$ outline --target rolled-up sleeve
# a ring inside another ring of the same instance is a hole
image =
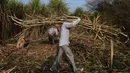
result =
[[[74,21],[70,22],[64,22],[64,24],[66,28],[70,28],[75,26],[82,20],[79,18]]]

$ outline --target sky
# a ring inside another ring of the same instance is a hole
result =
[[[85,9],[86,11],[87,9],[85,5],[88,0],[63,0],[66,4],[67,2],[68,7],[70,12],[73,12],[77,7],[81,7]],[[44,3],[46,4],[50,1],[48,0],[41,0],[41,3]],[[23,3],[27,3],[31,0],[19,0],[22,1]]]

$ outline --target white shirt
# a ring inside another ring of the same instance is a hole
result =
[[[59,42],[59,46],[68,45],[69,45],[70,41],[69,43],[69,28],[71,28],[75,26],[77,26],[75,25],[79,23],[81,19],[79,17],[77,20],[70,22],[64,22],[61,28],[60,38]]]

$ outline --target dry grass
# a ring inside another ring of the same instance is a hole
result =
[[[129,48],[126,47],[120,40],[119,34],[127,38],[127,35],[123,34],[120,29],[116,28],[111,27],[113,26],[103,25],[105,23],[100,23],[99,18],[100,17],[95,18],[93,22],[88,19],[88,17],[84,17],[86,18],[83,18],[80,24],[76,26],[78,27],[71,30],[72,31],[73,31],[70,36],[71,38],[71,45],[70,43],[71,48],[74,53],[76,61],[76,63],[78,67],[82,67],[84,68],[84,72],[82,73],[93,73],[99,72],[102,73],[107,73],[112,72],[116,73],[117,72],[126,73],[130,71],[130,55]],[[56,45],[52,45],[44,41],[47,41],[48,40],[44,39],[43,38],[44,42],[40,43],[33,43],[28,47],[25,49],[18,50],[14,47],[10,48],[5,47],[0,49],[0,57],[2,57],[0,60],[0,69],[1,71],[11,69],[13,73],[14,72],[22,73],[26,73],[30,72],[31,73],[44,72],[49,69],[53,62],[52,61],[56,58],[54,57],[56,54]],[[23,30],[27,33],[30,33],[35,32],[29,37],[35,37],[39,38],[40,37],[42,38],[43,36],[39,36],[40,33],[37,34],[41,28],[41,26],[37,26],[28,28],[26,28],[30,31],[27,31]],[[61,64],[64,71],[61,70],[61,72],[70,73],[72,70],[66,63],[62,62]],[[51,24],[50,25],[46,24],[46,25],[50,26]],[[43,28],[45,26],[43,25],[42,25]],[[22,32],[20,34],[24,32],[22,30]]]
[[[15,69],[11,71],[13,72],[19,73],[25,73],[30,72],[34,73],[37,69],[42,69],[41,66],[42,68],[42,63],[46,62],[47,60],[48,62],[48,58],[55,55],[56,53],[56,49],[55,45],[44,44],[40,44],[37,43],[33,44],[32,44],[27,47],[28,48],[22,49],[19,50],[14,47],[10,48],[12,47],[4,47],[0,49],[0,58],[1,56],[0,62],[1,60],[0,65],[1,68],[0,72],[3,71],[10,69],[11,69],[14,65]]]

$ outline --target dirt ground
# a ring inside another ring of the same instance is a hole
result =
[[[1,46],[0,51],[0,73],[8,73],[4,71],[8,71],[11,70],[11,72],[9,73],[55,73],[57,72],[52,72],[49,70],[53,63],[56,57],[57,52],[58,48],[58,46],[57,48],[58,43],[52,44],[45,40],[45,41],[36,42],[29,44],[26,48],[22,49],[16,49],[16,45],[12,44],[9,44],[4,47]],[[81,72],[78,73],[113,73],[126,73],[128,72],[124,72],[116,71],[108,72],[108,70],[104,69],[100,69],[98,66],[101,64],[96,64],[102,61],[104,61],[101,63],[105,65],[103,66],[107,66],[107,63],[109,66],[109,60],[105,60],[108,59],[109,59],[107,55],[109,53],[108,51],[104,53],[105,55],[106,57],[104,57],[104,56],[100,58],[101,55],[99,49],[95,48],[97,49],[93,48],[93,45],[96,44],[98,43],[96,41],[95,43],[92,39],[92,37],[87,38],[89,39],[79,40],[74,40],[74,39],[69,42],[71,42],[70,47],[75,57],[75,60],[77,67],[82,68],[84,68],[85,69]],[[72,70],[72,68],[70,62],[66,57],[65,55],[62,56],[62,60],[60,64],[59,66],[58,64],[59,72],[60,73],[73,73]],[[98,61],[96,57],[99,57],[100,60]],[[109,50],[109,47],[105,47],[105,49],[104,50],[108,48]],[[92,42],[93,44],[91,44]],[[92,48],[90,48],[91,46]]]
[[[16,71],[18,68],[19,67],[21,67],[21,70],[25,69],[22,67],[29,66],[31,65],[28,65],[28,63],[22,66],[21,64],[24,64],[26,61],[31,60],[33,60],[29,62],[31,63],[35,63],[33,62],[34,60],[36,64],[34,65],[36,66],[32,68],[35,69],[31,72],[31,70],[29,70],[29,72],[33,73],[54,73],[56,72],[52,72],[49,70],[56,57],[57,52],[58,48],[57,46],[58,44],[59,43],[51,44],[46,41],[41,41],[43,42],[33,43],[29,44],[29,46],[23,49],[19,49],[19,50],[14,47],[17,47],[13,44],[9,44],[5,47],[3,47],[2,53],[4,53],[5,54],[6,52],[6,57],[7,55],[6,59],[8,58],[9,60],[12,56],[12,58],[16,57],[15,58],[16,63],[13,63],[11,59],[12,64],[8,65],[10,66],[4,69],[6,70],[1,71],[0,69],[0,72],[4,72],[3,71],[8,70],[8,68],[12,68],[13,66],[17,66]],[[59,66],[58,64],[59,71],[63,73],[69,73],[67,72],[71,73],[72,71],[71,67],[70,62],[66,57],[64,54],[62,58],[63,59],[60,64]],[[19,70],[17,71],[16,72],[16,73],[20,73],[25,72],[26,72],[26,68],[25,71],[21,71],[21,72]],[[15,69],[14,71],[11,72],[15,72]],[[7,64],[9,62],[8,60]],[[16,59],[18,60],[17,62]],[[20,58],[21,56],[21,60]],[[18,63],[20,64],[17,64]]]

